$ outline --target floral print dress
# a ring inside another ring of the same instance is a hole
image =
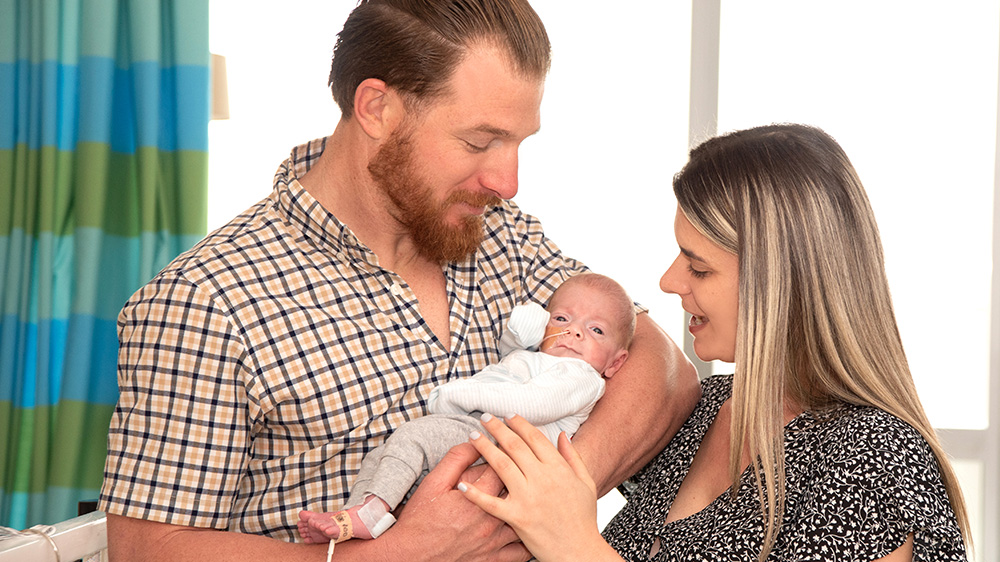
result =
[[[908,534],[914,533],[914,561],[964,561],[967,554],[931,448],[914,428],[891,415],[872,407],[845,405],[821,418],[805,411],[785,426],[786,508],[781,529],[768,561],[871,561],[887,555],[904,543]],[[669,445],[621,488],[628,502],[604,530],[604,538],[628,561],[757,561],[765,529],[753,475],[749,468],[742,474],[738,496],[733,501],[728,490],[700,512],[665,525],[666,516],[705,434],[723,403],[731,396],[732,375],[710,377],[702,382],[703,398]],[[657,552],[650,556],[657,538]]]

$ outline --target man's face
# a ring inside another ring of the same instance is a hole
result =
[[[420,116],[411,116],[396,128],[369,164],[369,172],[395,208],[390,210],[426,258],[441,263],[465,259],[475,251],[483,237],[483,213],[502,199],[512,198],[517,192],[517,153],[520,143],[539,129],[543,82],[513,74],[500,51],[487,47],[473,48],[457,68],[449,83],[449,93],[420,110]]]

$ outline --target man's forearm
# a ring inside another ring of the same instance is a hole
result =
[[[641,314],[637,320],[636,333],[629,351],[629,357],[620,371],[608,380],[606,392],[573,439],[573,443],[582,456],[596,483],[599,496],[608,492],[642,467],[665,446],[685,421],[701,396],[696,371],[680,350],[646,314]]]
[[[109,560],[113,562],[148,562],[171,561],[179,558],[194,561],[229,562],[241,561],[250,558],[257,560],[281,560],[290,559],[321,562],[325,560],[326,550],[325,545],[311,545],[288,543],[262,536],[180,526],[108,514],[107,521]]]
[[[452,449],[424,479],[399,516],[399,521],[376,540],[352,540],[337,544],[335,558],[338,562],[362,561],[467,562],[523,562],[530,557],[511,528],[471,504],[455,487],[462,475],[480,457],[475,448],[467,443]],[[110,559],[114,562],[155,562],[181,559],[190,561],[225,562],[249,559],[267,561],[303,560],[319,562],[325,560],[328,545],[293,544],[261,536],[195,528],[109,515],[107,526]],[[495,477],[491,480],[473,480],[488,493],[499,494],[503,483]]]

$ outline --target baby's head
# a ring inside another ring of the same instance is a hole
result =
[[[635,328],[636,318],[633,303],[625,291],[618,283],[606,276],[590,273],[586,273],[568,279],[553,294],[547,307],[550,318],[540,350],[551,355],[583,359],[606,378],[611,377],[625,361]]]

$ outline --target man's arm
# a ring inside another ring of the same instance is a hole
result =
[[[690,414],[700,397],[700,387],[694,367],[659,326],[644,313],[638,316],[634,338],[629,350],[629,357],[620,371],[607,381],[606,392],[571,441],[582,457],[596,484],[599,498],[636,472],[664,448]]]
[[[470,443],[452,449],[424,480],[401,513],[398,522],[377,540],[354,540],[336,545],[334,558],[337,562],[395,560],[420,561],[474,561],[523,562],[530,557],[512,529],[466,500],[455,487],[461,475],[480,456]],[[328,546],[288,543],[262,536],[180,526],[108,514],[107,522],[109,558],[112,562],[166,562],[180,558],[192,561],[223,562],[253,560],[320,562],[325,560]],[[480,489],[498,494],[503,484],[493,478],[479,481]]]

